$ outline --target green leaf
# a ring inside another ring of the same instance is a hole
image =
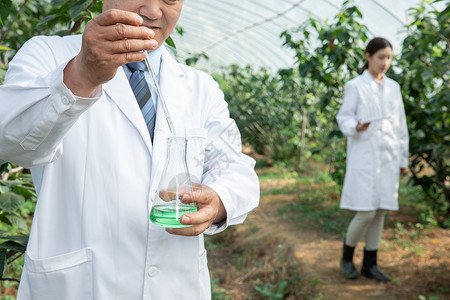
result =
[[[0,185],[7,186],[5,187],[13,188],[15,187],[23,184],[23,182],[18,180],[0,180]]]
[[[28,231],[28,229],[27,225],[23,219],[15,214],[11,213],[3,212],[5,213],[0,214],[0,220],[6,224],[9,225],[14,225],[16,226],[20,229],[24,231]]]
[[[32,197],[36,197],[36,194],[33,188],[31,188],[23,186],[18,186],[14,188],[14,192],[21,195],[27,199]],[[1,190],[1,185],[0,188]]]
[[[1,212],[0,210],[0,221],[1,221],[5,224],[12,226],[13,225],[9,219],[8,220],[8,216],[9,214],[5,212]]]
[[[0,245],[0,249],[6,249],[21,252],[25,252],[26,248],[26,246],[22,244],[12,241],[7,241],[1,244]]]
[[[0,51],[13,50],[11,48],[1,45],[0,46]],[[1,161],[0,163],[1,165]]]
[[[51,3],[52,6],[55,7],[59,6],[65,3],[65,0],[52,0]]]
[[[422,71],[421,76],[423,81],[426,81],[431,80],[429,79],[433,77],[433,72],[432,72],[428,70],[423,72]]]
[[[8,162],[4,160],[0,159],[0,175],[6,170],[8,166]]]
[[[7,192],[11,190],[9,188],[2,185],[0,185],[0,194],[6,193]]]
[[[175,43],[174,42],[172,38],[171,37],[170,35],[166,40],[166,42],[165,40],[166,44],[175,49],[176,49]]]
[[[40,27],[60,17],[64,14],[63,13],[60,13],[56,14],[51,14],[47,16],[39,22],[39,23],[35,26]]]
[[[27,236],[1,236],[0,239],[9,240],[19,242],[23,242],[21,243],[27,244],[28,242],[29,237]]]
[[[11,213],[18,208],[25,202],[25,198],[21,195],[11,192],[7,192],[0,195],[0,209],[4,210],[10,213]]]
[[[177,33],[181,36],[184,34],[184,30],[183,27],[182,27],[178,25],[177,25],[175,29]]]
[[[80,0],[78,1],[72,5],[69,11],[69,13],[72,19],[74,19],[78,17],[82,12],[86,11],[86,10],[92,2],[92,0]]]
[[[16,226],[20,229],[24,231],[28,231],[28,227],[24,220],[22,218],[15,214],[7,214],[6,217],[9,221],[11,224]]]
[[[3,277],[3,274],[6,268],[7,263],[6,260],[6,249],[0,249],[0,278]]]
[[[0,22],[3,23],[7,18],[10,13],[12,6],[12,0],[1,0],[0,3]]]

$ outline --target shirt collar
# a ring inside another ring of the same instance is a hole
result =
[[[381,80],[378,80],[374,77],[373,77],[371,73],[366,69],[363,73],[363,76],[367,82],[371,82],[378,83],[376,82],[384,83],[385,81],[386,76],[384,73]]]

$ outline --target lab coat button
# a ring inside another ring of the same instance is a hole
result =
[[[159,271],[158,268],[154,267],[150,267],[148,270],[148,275],[151,277],[153,277],[157,275]]]
[[[68,105],[70,103],[68,98],[66,96],[62,96],[62,103],[66,105]]]

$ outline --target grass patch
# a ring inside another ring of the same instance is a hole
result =
[[[294,185],[287,185],[282,187],[269,189],[265,189],[261,191],[261,196],[263,197],[271,195],[279,195],[296,193],[298,192],[298,188],[296,184],[292,184]]]
[[[279,187],[262,190],[261,196],[280,195],[294,196],[294,200],[278,209],[280,219],[288,219],[301,225],[315,227],[326,232],[343,233],[351,217],[351,213],[339,209],[340,188],[332,179],[327,169],[321,168],[319,165],[311,164],[311,168],[306,171],[299,173],[286,170],[273,169],[262,171],[260,177],[260,181],[269,180],[290,179],[296,182]]]
[[[242,231],[243,227],[236,227],[232,226],[220,234],[211,236],[205,236],[206,246],[211,267],[213,299],[232,299],[239,296],[233,295],[231,289],[235,288],[237,284],[246,286],[246,299],[285,299],[291,295],[298,295],[300,282],[299,267],[292,248],[288,247],[277,236],[260,234],[259,228],[252,226]],[[233,276],[226,276],[232,272]]]
[[[288,169],[282,168],[270,167],[272,168],[267,168],[257,169],[256,171],[258,175],[258,177],[260,181],[269,180],[290,179],[298,177],[298,176],[296,172]]]

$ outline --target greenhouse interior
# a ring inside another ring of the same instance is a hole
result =
[[[0,300],[133,300],[137,299],[288,300],[360,299],[365,300],[450,300],[450,0],[0,0]]]

